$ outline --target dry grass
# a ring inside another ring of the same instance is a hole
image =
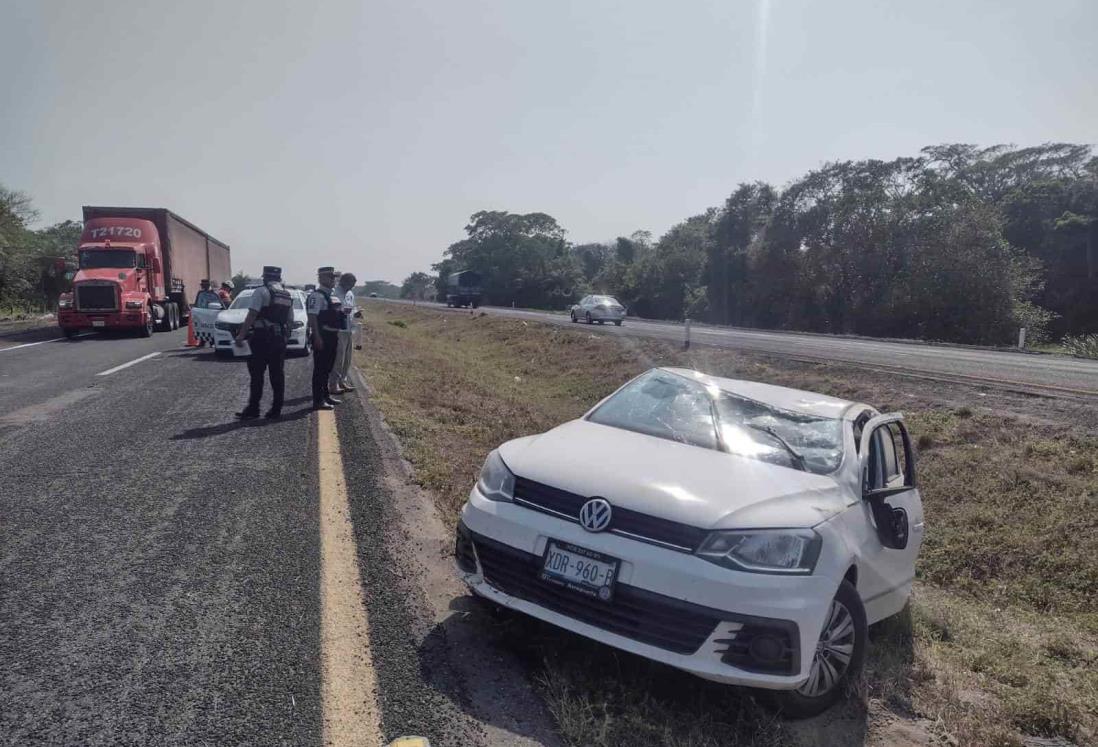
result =
[[[367,317],[365,352],[359,362],[375,392],[375,399],[416,470],[417,478],[437,495],[444,515],[452,522],[487,451],[509,438],[545,430],[579,415],[629,377],[655,365],[687,365],[713,373],[809,389],[905,411],[920,449],[920,476],[928,524],[915,602],[906,613],[875,628],[862,696],[843,712],[833,743],[861,744],[868,714],[925,719],[931,730],[950,734],[961,744],[1020,745],[1020,734],[1067,737],[1086,744],[1098,736],[1098,439],[1067,424],[1044,422],[1023,413],[1006,415],[975,406],[944,404],[936,392],[899,378],[858,372],[848,367],[791,363],[703,347],[686,353],[666,344],[486,316],[381,306]],[[798,740],[797,731],[770,719],[742,691],[718,687],[543,627],[513,620],[521,630],[514,640],[532,659],[563,735],[575,744],[640,745],[780,744]]]

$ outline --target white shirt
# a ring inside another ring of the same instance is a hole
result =
[[[346,292],[343,299],[342,311],[348,318],[347,328],[342,331],[349,333],[351,332],[351,328],[354,323],[353,319],[353,315],[356,309],[356,300],[352,289]]]

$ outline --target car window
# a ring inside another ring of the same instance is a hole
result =
[[[229,308],[234,309],[243,308],[247,308],[248,300],[254,291],[250,290],[245,290],[240,292],[240,293],[232,303]]]
[[[293,309],[298,310],[304,310],[304,304],[302,300],[302,295],[294,293],[296,294],[292,294],[293,304]]]
[[[700,385],[676,375],[661,371],[649,371],[622,388],[587,417],[592,422],[712,449],[719,448],[710,397]]]
[[[890,423],[874,430],[870,444],[866,480],[868,489],[894,488],[903,486],[906,480],[908,455],[903,440],[902,431],[897,423]]]
[[[719,432],[725,448],[729,452],[787,466],[795,466],[796,459],[774,436],[779,437],[803,458],[806,469],[819,474],[829,474],[841,465],[843,454],[843,420],[834,418],[818,417],[785,411],[757,401],[721,392],[716,400],[719,422]]]

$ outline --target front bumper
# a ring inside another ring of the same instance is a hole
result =
[[[218,350],[231,351],[233,347],[234,333],[230,331],[215,328],[214,336],[215,340],[214,347]],[[301,351],[305,349],[306,345],[306,330],[304,327],[299,329],[295,329],[291,331],[291,335],[287,342],[287,350],[292,351]]]
[[[658,661],[712,681],[768,689],[794,689],[805,681],[823,621],[839,582],[817,576],[793,577],[735,572],[686,553],[658,547],[618,535],[589,533],[574,523],[512,504],[488,501],[474,488],[462,512],[457,555],[459,573],[473,592],[496,603],[620,649]],[[608,603],[588,599],[543,584],[536,578],[549,538],[592,549],[621,560],[614,600]],[[753,656],[752,639],[782,643],[784,657],[765,667]]]
[[[57,313],[58,326],[64,329],[134,328],[143,326],[145,322],[143,308],[130,311],[107,311],[103,312],[87,311],[80,311],[69,309],[59,309]]]

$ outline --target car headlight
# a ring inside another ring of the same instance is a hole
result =
[[[58,307],[64,309],[71,308],[73,304],[71,299],[65,298],[60,298],[58,302]]]
[[[711,562],[741,571],[795,575],[807,575],[812,573],[819,557],[822,540],[816,532],[810,529],[776,529],[772,530],[734,530],[713,532],[705,540],[697,552],[699,556]]]
[[[509,470],[499,454],[498,450],[494,450],[488,456],[482,468],[477,485],[478,490],[484,497],[494,501],[512,501],[514,492],[515,480],[513,473]]]
[[[144,307],[144,303],[140,301],[126,301],[124,306],[128,309],[136,309]]]
[[[295,329],[299,329],[305,326],[305,322],[299,321],[294,321],[292,324],[292,328]]]

